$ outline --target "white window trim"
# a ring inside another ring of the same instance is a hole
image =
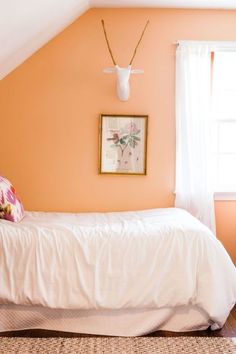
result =
[[[236,201],[236,192],[214,192],[214,200],[217,201],[228,201],[233,200],[231,201]],[[176,197],[176,191],[175,191],[173,193]]]
[[[225,201],[236,201],[236,190],[234,185],[231,190],[228,185],[225,189],[224,186],[219,186],[218,184],[218,189],[216,185],[216,189],[214,193],[214,200]],[[215,52],[221,52],[219,51],[229,52],[231,51],[236,52],[236,42],[221,42],[211,41],[213,42],[209,42],[212,47],[215,46]],[[229,123],[233,124],[232,123],[236,124],[236,118],[232,119],[220,119],[216,117],[212,116],[212,122],[216,124],[217,124],[217,129],[219,129],[221,122],[222,124]],[[216,153],[218,157],[221,155],[235,155],[236,153],[234,152],[219,152],[219,146],[218,144]],[[218,143],[219,145],[219,140]]]
[[[214,200],[229,201],[229,200],[236,201],[236,192],[215,192],[214,195]]]

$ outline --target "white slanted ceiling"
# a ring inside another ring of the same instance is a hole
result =
[[[236,9],[236,0],[0,0],[0,80],[4,77],[18,66],[51,39],[59,33],[83,13],[92,7],[151,7],[155,8],[159,7],[174,8],[195,8]]]
[[[0,0],[0,80],[4,77],[29,57],[41,47],[65,28],[83,13],[89,9],[89,0]]]

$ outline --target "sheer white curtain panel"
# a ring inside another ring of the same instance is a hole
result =
[[[177,48],[176,55],[176,184],[175,189],[176,195],[175,206],[185,209],[211,229],[215,234],[215,225],[214,196],[212,187],[211,168],[210,121],[211,83],[211,46],[206,43],[180,42]]]

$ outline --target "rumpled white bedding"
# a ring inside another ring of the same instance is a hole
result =
[[[153,309],[186,305],[197,305],[205,312],[216,328],[222,327],[231,309],[236,301],[236,269],[226,251],[210,230],[184,210],[173,208],[129,212],[68,214],[60,213],[27,212],[23,221],[18,224],[0,220],[0,304],[40,305],[51,308],[66,309]]]

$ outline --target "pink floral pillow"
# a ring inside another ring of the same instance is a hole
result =
[[[24,209],[22,204],[19,198],[17,197],[15,189],[12,185],[7,179],[0,176],[0,219],[3,219],[8,220],[14,222],[19,222],[24,216]]]

